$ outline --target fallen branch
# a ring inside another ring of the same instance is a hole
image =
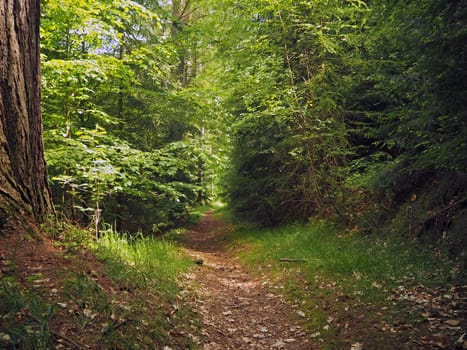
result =
[[[308,261],[306,259],[296,258],[280,258],[279,261],[282,262],[304,262]]]
[[[61,338],[66,341],[73,346],[78,349],[81,350],[87,349],[87,347],[73,340],[68,337],[61,334],[52,330],[50,330],[50,333],[55,336]]]

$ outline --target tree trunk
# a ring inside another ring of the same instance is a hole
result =
[[[7,228],[29,227],[34,228],[36,223],[41,221],[48,215],[54,212],[47,180],[42,133],[42,119],[40,103],[40,64],[39,41],[40,0],[0,0],[0,7],[0,230]]]

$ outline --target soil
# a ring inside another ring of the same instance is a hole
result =
[[[94,348],[93,340],[100,331],[99,318],[84,332],[77,326],[74,317],[77,313],[78,307],[68,299],[64,281],[79,275],[94,281],[109,298],[114,297],[114,292],[117,288],[113,282],[104,273],[105,267],[92,253],[84,249],[71,253],[47,236],[31,236],[19,233],[12,233],[5,235],[0,235],[0,278],[13,277],[18,282],[21,295],[37,295],[43,300],[53,305],[66,305],[66,307],[54,307],[54,315],[49,324],[50,331],[58,348]],[[17,316],[18,322],[36,322],[29,310],[23,309]],[[2,321],[0,317],[0,332],[2,329]]]
[[[402,287],[390,292],[388,300],[397,314],[388,315],[388,308],[361,301],[355,295],[344,295],[334,283],[318,282],[304,300],[326,313],[327,324],[319,329],[303,328],[307,321],[303,311],[308,311],[302,301],[291,303],[285,299],[281,286],[266,276],[262,277],[241,265],[235,256],[240,248],[232,249],[228,235],[234,228],[216,219],[209,211],[199,223],[183,236],[187,254],[192,257],[195,266],[181,283],[186,293],[180,293],[180,308],[194,309],[195,315],[191,313],[177,316],[174,300],[158,301],[158,296],[148,291],[129,291],[106,276],[104,264],[85,248],[79,248],[71,252],[44,235],[40,240],[19,234],[0,235],[0,278],[14,277],[22,291],[39,295],[54,306],[54,315],[49,324],[55,348],[99,349],[104,348],[133,348],[120,342],[147,334],[142,347],[168,350],[193,349],[193,342],[202,350],[282,349],[299,350],[328,348],[321,337],[326,329],[334,334],[334,348],[347,349],[467,349],[467,286],[447,286],[442,288]],[[70,299],[65,284],[82,275],[84,281],[94,281],[108,298],[117,314],[113,328],[122,337],[105,344],[101,343],[102,327],[110,318],[100,314],[92,315],[85,329],[77,327],[76,318],[88,312],[88,307]],[[165,338],[155,340],[152,321],[161,311],[166,310]],[[132,320],[122,320],[119,315],[139,299],[143,308],[131,309]],[[32,322],[30,311],[21,309],[16,316],[19,322]],[[0,336],[6,336],[2,332],[4,319],[0,314]],[[403,320],[402,315],[411,316]]]
[[[217,219],[208,211],[197,226],[188,231],[184,239],[188,254],[200,265],[187,276],[188,284],[198,292],[193,305],[201,320],[199,345],[202,350],[239,349],[318,349],[329,348],[359,350],[368,349],[467,349],[466,332],[467,286],[448,286],[437,288],[418,285],[412,288],[399,286],[397,290],[384,292],[389,295],[386,303],[381,304],[360,300],[359,295],[346,295],[337,283],[317,282],[310,290],[306,281],[302,281],[303,292],[301,301],[294,301],[293,305],[281,294],[281,283],[271,282],[267,272],[249,271],[239,263],[236,257],[239,249],[249,249],[245,247],[230,247],[229,233],[233,228]],[[310,304],[326,315],[326,325],[309,327],[307,321]],[[300,276],[294,272],[293,279],[299,280]],[[323,333],[328,333],[326,340]]]
[[[199,341],[202,350],[281,349],[316,349],[309,337],[299,324],[300,312],[295,305],[288,303],[281,294],[274,292],[274,288],[267,281],[263,281],[254,276],[242,266],[238,262],[229,252],[225,245],[228,232],[230,227],[214,218],[211,212],[208,212],[196,227],[188,231],[184,239],[187,252],[199,266],[187,276],[189,283],[197,285],[197,296],[194,302],[194,306],[201,319],[201,335]]]

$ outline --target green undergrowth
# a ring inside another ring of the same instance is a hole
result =
[[[445,287],[463,283],[457,279],[459,270],[455,263],[427,249],[406,241],[402,242],[394,238],[363,235],[326,222],[314,222],[304,225],[295,224],[273,229],[260,229],[250,226],[238,225],[231,237],[231,248],[247,266],[270,282],[271,287],[285,294],[295,307],[298,315],[316,342],[321,343],[323,349],[348,349],[356,341],[363,341],[368,348],[378,348],[387,349],[398,348],[408,336],[398,331],[394,333],[374,332],[375,327],[382,329],[391,329],[388,324],[407,324],[418,322],[417,317],[398,303],[394,303],[391,298],[397,290],[423,287],[434,288]],[[306,316],[300,317],[301,311]]]
[[[175,348],[193,348],[193,341],[188,335],[198,332],[190,307],[181,302],[181,290],[177,281],[193,264],[174,243],[153,237],[135,236],[117,233],[111,230],[101,232],[100,238],[96,241],[92,232],[64,225],[58,229],[50,227],[48,233],[60,249],[56,251],[63,258],[63,266],[57,265],[56,270],[33,273],[24,277],[15,275],[17,269],[12,255],[11,261],[1,261],[0,269],[0,349],[47,349],[59,346],[66,348],[147,349],[167,346]],[[91,257],[90,251],[98,258]]]
[[[316,222],[306,225],[290,225],[285,227],[273,229],[260,229],[249,227],[239,228],[235,234],[235,241],[252,247],[243,256],[243,260],[250,265],[277,263],[282,259],[300,259],[294,264],[276,264],[276,267],[298,267],[307,279],[313,279],[316,273],[342,280],[349,280],[355,285],[369,288],[376,283],[391,287],[395,286],[404,281],[410,281],[414,283],[437,285],[455,281],[456,277],[453,273],[453,266],[450,261],[436,254],[417,245],[388,238],[382,238],[370,235],[364,236],[344,230],[334,225],[323,222]]]
[[[131,307],[126,309],[132,314],[135,309],[138,316],[142,320],[143,326],[130,329],[126,334],[128,339],[132,339],[140,346],[149,346],[151,338],[159,343],[182,348],[193,346],[192,340],[186,335],[196,333],[197,327],[194,323],[189,321],[193,319],[192,310],[180,302],[179,294],[181,290],[177,280],[193,265],[190,259],[173,243],[167,240],[150,236],[121,234],[110,230],[101,233],[95,252],[98,258],[102,260],[105,264],[107,274],[118,286],[121,292],[131,296]],[[145,336],[141,338],[142,329],[147,330]]]
[[[18,348],[29,349],[44,349],[51,348],[53,341],[51,332],[49,328],[49,323],[53,314],[53,305],[46,302],[43,298],[32,292],[21,287],[19,283],[14,277],[0,277],[0,348],[5,349],[14,349]]]
[[[98,243],[96,252],[98,257],[105,261],[108,273],[111,278],[127,288],[140,287],[147,287],[152,290],[166,293],[168,297],[174,297],[178,290],[176,278],[188,270],[192,263],[185,255],[181,254],[179,249],[171,242],[166,240],[139,235],[135,236],[117,233],[110,230],[103,233]]]

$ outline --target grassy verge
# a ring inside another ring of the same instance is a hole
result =
[[[181,290],[177,281],[192,265],[191,261],[181,253],[177,246],[168,241],[152,237],[133,236],[107,231],[102,234],[95,251],[97,256],[105,263],[107,275],[115,282],[121,291],[132,298],[126,304],[126,313],[140,320],[137,327],[131,327],[123,332],[128,339],[141,340],[139,345],[150,346],[149,339],[156,340],[158,344],[166,344],[177,347],[189,347],[194,346],[188,335],[196,333],[197,325],[189,320],[193,319],[190,308],[180,302],[179,294]],[[140,335],[145,332],[147,341]],[[134,347],[134,343],[127,346]]]
[[[252,228],[245,228],[237,230],[235,240],[255,247],[243,258],[248,264],[255,264],[270,261],[278,261],[282,258],[299,259],[305,260],[300,263],[301,269],[308,279],[313,278],[316,272],[321,273],[325,276],[332,276],[351,280],[360,286],[368,288],[375,282],[391,287],[406,280],[418,283],[443,284],[457,276],[450,261],[418,246],[405,242],[371,236],[362,236],[344,231],[333,225],[324,223],[313,223],[305,226],[291,225],[283,228],[268,230],[260,230]]]
[[[95,241],[91,232],[65,225],[59,229],[51,228],[49,234],[54,240],[45,237],[39,242],[25,242],[17,235],[3,241],[19,249],[0,249],[0,348],[14,349],[79,348],[132,349],[164,348],[195,348],[197,327],[189,305],[185,305],[177,281],[192,264],[173,243],[148,237],[123,235],[111,231],[103,232],[99,241]]]
[[[147,287],[154,291],[164,292],[168,298],[172,298],[177,294],[178,287],[175,279],[188,269],[192,263],[187,257],[181,254],[179,249],[171,242],[153,237],[133,236],[107,231],[100,238],[96,250],[97,256],[106,262],[108,274],[114,280],[123,286],[128,288],[139,287]]]
[[[426,304],[437,300],[437,294],[447,293],[447,299],[454,285],[463,283],[457,279],[459,270],[456,264],[416,245],[394,239],[358,235],[328,223],[316,222],[306,225],[292,225],[276,229],[260,229],[249,227],[238,228],[232,235],[232,245],[240,249],[235,249],[245,263],[261,273],[264,278],[273,278],[275,287],[284,291],[295,306],[299,315],[316,341],[322,344],[323,349],[347,349],[357,343],[365,344],[365,348],[394,349],[401,346],[416,347],[420,345],[419,339],[426,339],[426,345],[432,345],[430,335],[435,327],[430,330],[421,314],[435,316]],[[453,342],[461,329],[457,328],[440,336],[445,343]],[[448,317],[457,318],[456,310]],[[414,313],[414,308],[421,307],[418,311]]]

